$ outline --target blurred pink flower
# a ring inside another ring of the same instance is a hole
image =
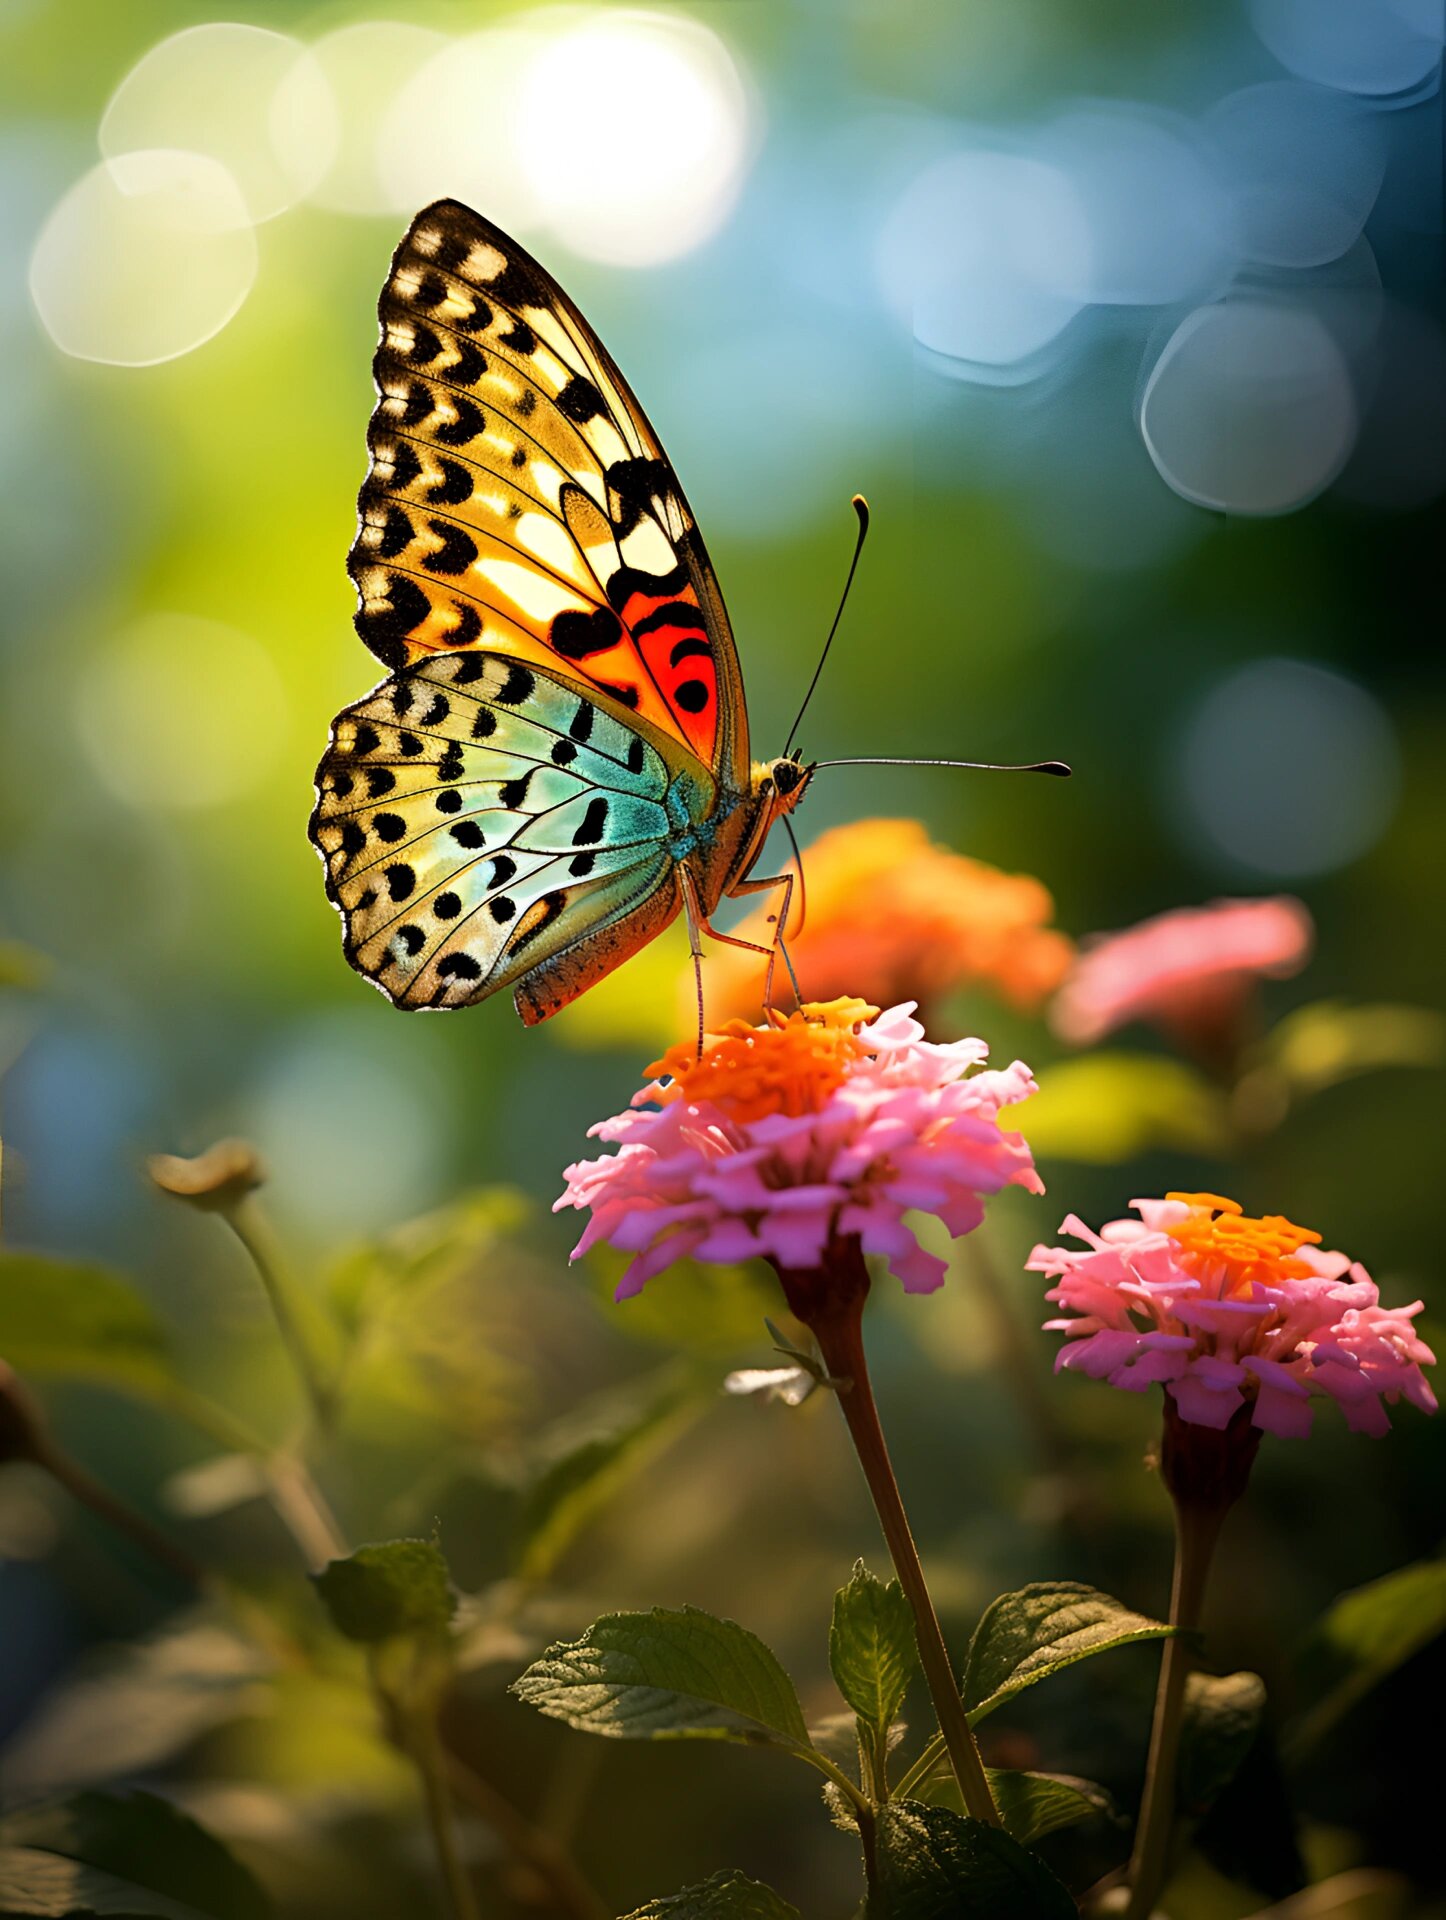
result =
[[[1380,1307],[1377,1287],[1364,1268],[1341,1253],[1319,1250],[1320,1235],[1277,1216],[1247,1217],[1235,1202],[1207,1193],[1132,1202],[1140,1218],[1110,1221],[1098,1235],[1072,1214],[1060,1230],[1087,1243],[1088,1251],[1036,1246],[1026,1266],[1059,1281],[1046,1296],[1073,1316],[1047,1321],[1045,1329],[1066,1335],[1055,1364],[1139,1393],[1162,1382],[1184,1421],[1222,1430],[1245,1403],[1253,1403],[1252,1424],[1282,1436],[1304,1436],[1311,1426],[1311,1396],[1326,1393],[1339,1403],[1350,1428],[1379,1436],[1390,1426],[1382,1401],[1404,1397],[1428,1413],[1438,1404],[1420,1369],[1435,1358],[1411,1324],[1422,1303],[1394,1309]]]
[[[1158,915],[1122,932],[1098,936],[1083,946],[1071,973],[1053,1002],[1050,1018],[1056,1033],[1073,1044],[1088,1045],[1133,1020],[1149,1020],[1189,1039],[1208,1039],[1234,1029],[1258,979],[1285,978],[1297,973],[1309,957],[1314,927],[1306,907],[1289,895],[1250,900],[1224,900]]]
[[[841,1245],[882,1256],[909,1292],[930,1292],[944,1281],[946,1262],[921,1248],[903,1218],[911,1209],[931,1213],[958,1237],[983,1219],[984,1197],[1012,1184],[1043,1192],[1025,1140],[999,1126],[1000,1111],[1036,1090],[1027,1066],[975,1072],[988,1051],[978,1039],[931,1045],[907,1002],[882,1014],[856,999],[805,1006],[780,1023],[756,1028],[738,1019],[706,1038],[700,1059],[692,1042],[671,1049],[626,1113],[592,1126],[590,1136],[620,1143],[618,1153],[569,1167],[566,1190],[554,1207],[592,1212],[574,1259],[602,1240],[635,1255],[616,1292],[626,1298],[681,1258],[729,1264],[759,1255],[782,1271],[818,1270]]]

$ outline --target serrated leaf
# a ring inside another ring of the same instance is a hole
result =
[[[849,1582],[835,1593],[829,1643],[830,1666],[839,1691],[856,1715],[877,1731],[886,1730],[895,1720],[919,1661],[912,1612],[897,1580],[882,1582],[860,1561],[856,1562]]]
[[[147,1792],[86,1792],[66,1802],[10,1814],[0,1824],[0,1910],[9,1915],[102,1915],[155,1916],[155,1920],[268,1920],[271,1905],[254,1879],[217,1839],[173,1805]]]
[[[36,1253],[0,1253],[0,1352],[21,1376],[95,1382],[149,1397],[166,1397],[176,1386],[165,1329],[147,1301],[125,1279],[99,1266],[56,1260]]]
[[[876,1839],[878,1869],[876,1883],[866,1906],[867,1920],[1077,1920],[1078,1908],[1072,1896],[1042,1862],[1001,1829],[943,1807],[898,1800],[879,1811]]]
[[[1223,1676],[1194,1672],[1187,1676],[1177,1776],[1176,1804],[1194,1814],[1202,1814],[1230,1780],[1258,1738],[1265,1707],[1265,1686],[1258,1675],[1244,1671]]]
[[[1436,1559],[1412,1564],[1336,1598],[1303,1644],[1297,1663],[1301,1695],[1314,1700],[1291,1736],[1290,1751],[1298,1755],[1317,1742],[1364,1694],[1446,1629],[1446,1560]]]
[[[707,1881],[648,1903],[625,1916],[623,1920],[800,1920],[799,1911],[762,1883],[755,1882],[734,1869],[712,1875]]]
[[[514,1570],[524,1580],[544,1579],[586,1520],[678,1429],[695,1397],[686,1375],[670,1367],[661,1375],[603,1394],[575,1409],[537,1439],[515,1517]]]
[[[353,1642],[374,1643],[408,1634],[444,1635],[456,1604],[445,1559],[436,1544],[414,1538],[364,1546],[346,1558],[335,1560],[311,1578],[337,1630]]]
[[[1082,1583],[1060,1581],[1035,1583],[996,1599],[982,1617],[972,1638],[966,1661],[962,1690],[971,1723],[976,1723],[1020,1691],[1081,1660],[1126,1644],[1168,1638],[1176,1629],[1130,1609],[1112,1597]]]
[[[576,1642],[555,1644],[514,1683],[511,1691],[543,1713],[604,1737],[642,1739],[692,1737],[777,1741],[800,1748],[810,1744],[794,1685],[773,1653],[747,1629],[695,1608],[604,1615]]]
[[[1012,1112],[1011,1120],[1024,1129],[1035,1154],[1090,1164],[1119,1164],[1160,1148],[1219,1156],[1229,1152],[1230,1130],[1224,1098],[1197,1070],[1169,1056],[1119,1051],[1100,1051],[1056,1064],[1039,1074],[1039,1091]]]
[[[1103,1787],[1078,1777],[1037,1772],[986,1768],[989,1784],[1006,1831],[1022,1845],[1031,1846],[1047,1834],[1096,1816],[1118,1820],[1111,1796]],[[932,1805],[946,1806],[961,1814],[964,1810],[958,1785],[951,1772],[941,1772],[919,1789],[920,1798]]]

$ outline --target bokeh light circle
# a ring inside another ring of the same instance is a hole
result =
[[[214,159],[191,152],[161,150],[129,153],[94,167],[70,188],[45,221],[30,258],[29,286],[36,309],[53,342],[71,356],[127,367],[158,364],[189,352],[217,334],[238,311],[256,279],[258,246],[238,187],[229,172]]]
[[[891,211],[879,239],[876,266],[885,299],[925,348],[955,360],[996,367],[1022,361],[1049,345],[1082,308],[1085,299],[1075,290],[1089,282],[1091,271],[1089,224],[1085,209],[1069,178],[1061,170],[1022,154],[981,147],[956,151],[931,164],[913,181]]]
[[[748,102],[738,70],[722,40],[695,21],[658,13],[620,10],[564,17],[526,71],[516,103],[517,148],[523,174],[551,228],[582,257],[625,266],[645,266],[682,255],[713,235],[736,202],[748,149]]]
[[[448,42],[440,32],[404,21],[362,21],[335,30],[314,42],[311,52],[334,97],[338,128],[336,148],[329,165],[310,190],[309,199],[329,209],[354,214],[415,211],[446,188],[415,193],[392,178],[384,162],[385,134],[396,101],[410,90],[416,76]],[[437,98],[430,111],[413,111],[406,124],[406,134],[424,147],[460,104]]]
[[[1394,729],[1380,705],[1361,686],[1327,669],[1298,660],[1275,658],[1254,662],[1215,687],[1192,718],[1176,767],[1189,830],[1200,829],[1216,851],[1238,866],[1275,879],[1299,879],[1335,870],[1369,851],[1389,824],[1399,796],[1400,768]]]
[[[1242,253],[1251,260],[1291,268],[1312,267],[1341,257],[1359,237],[1381,186],[1385,169],[1385,146],[1368,111],[1351,99],[1322,88],[1284,80],[1244,88],[1219,101],[1206,116],[1203,128],[1233,199],[1235,228]]]
[[[394,94],[376,132],[376,163],[391,205],[414,210],[440,197],[455,198],[479,208],[509,231],[524,231],[537,223],[541,204],[520,159],[518,116],[530,67],[546,41],[539,31],[509,25],[442,42]]]
[[[1082,301],[1118,304],[1163,304],[1213,294],[1224,285],[1234,264],[1228,198],[1208,163],[1208,151],[1184,119],[1125,103],[1085,102],[1044,128],[1034,151],[1066,174],[1084,207],[1091,241],[1087,249],[1066,248],[1056,262],[1056,273]]]
[[[1245,515],[1275,515],[1299,508],[1331,483],[1350,453],[1358,420],[1348,363],[1330,329],[1307,306],[1249,297],[1195,309],[1176,329],[1148,376],[1140,405],[1140,431],[1160,476],[1181,496],[1202,506]]]
[[[1431,80],[1440,63],[1443,37],[1441,8],[1432,0],[1249,0],[1250,19],[1263,43],[1288,71],[1300,78],[1366,96],[1383,97],[1405,94]]]
[[[178,612],[145,615],[115,635],[78,676],[74,719],[87,756],[105,784],[122,799],[141,808],[186,811],[228,803],[264,783],[284,742],[288,718],[286,694],[272,659],[251,635],[213,621]]]
[[[223,165],[235,179],[250,221],[268,220],[305,195],[330,164],[337,142],[336,111],[329,86],[317,62],[300,43],[286,35],[241,23],[217,22],[185,29],[154,45],[121,81],[105,110],[98,135],[102,154],[114,158],[144,149],[178,149],[205,155]]]
[[[435,1202],[446,1174],[450,1111],[446,1088],[429,1068],[413,1036],[400,1031],[381,1003],[315,1018],[291,1029],[266,1063],[245,1103],[244,1131],[257,1142],[269,1166],[268,1198],[289,1226],[324,1239],[342,1233],[350,1238],[390,1225]],[[342,1125],[342,1116],[385,1116],[384,1123]]]

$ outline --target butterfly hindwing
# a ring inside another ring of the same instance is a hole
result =
[[[577,309],[542,267],[497,228],[456,202],[440,202],[417,216],[397,252],[379,307],[381,338],[374,369],[379,398],[368,435],[373,463],[360,497],[360,529],[349,563],[361,597],[357,626],[369,646],[394,670],[452,650],[481,649],[552,669],[638,715],[737,792],[748,785],[747,725],[736,653],[714,574],[676,476],[635,397]]]
[[[472,651],[428,659],[394,676],[339,716],[318,775],[311,835],[326,860],[329,894],[344,916],[347,957],[402,1007],[448,1007],[467,1004],[542,970],[548,985],[518,1002],[525,1018],[541,1018],[624,959],[679,911],[678,883],[670,844],[686,821],[707,811],[710,784],[672,773],[655,743],[619,708],[511,656]]]

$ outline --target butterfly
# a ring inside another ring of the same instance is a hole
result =
[[[391,675],[333,722],[309,833],[322,855],[349,962],[402,1008],[457,1008],[509,988],[524,1023],[543,1021],[612,971],[684,912],[696,955],[723,898],[780,886],[784,925],[792,876],[750,877],[772,824],[800,801],[814,770],[794,754],[752,763],[742,675],[721,591],[684,493],[653,428],[610,355],[556,280],[511,238],[463,204],[443,200],[418,213],[396,252],[380,300],[369,467],[348,567],[359,594],[356,629]]]

